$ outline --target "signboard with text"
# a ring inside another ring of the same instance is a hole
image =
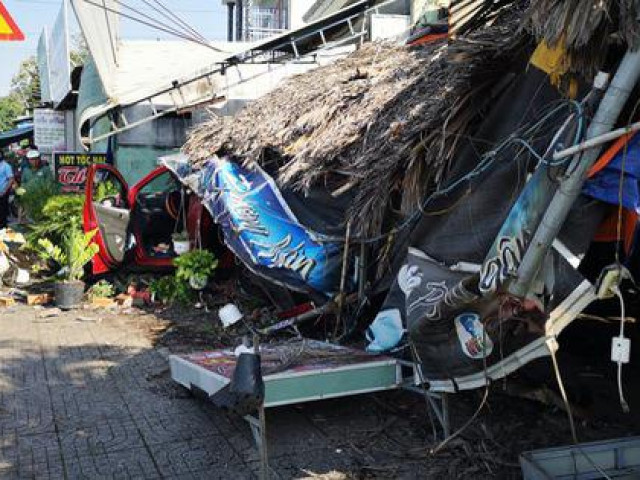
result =
[[[61,186],[61,190],[66,193],[80,193],[84,191],[88,169],[91,165],[96,164],[108,163],[108,157],[106,153],[63,152],[56,152],[54,155],[54,162],[55,176],[57,181]]]
[[[42,154],[47,154],[56,151],[63,151],[67,150],[65,132],[65,117],[64,112],[56,111],[52,109],[34,109],[34,142]]]

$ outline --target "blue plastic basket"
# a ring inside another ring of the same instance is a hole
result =
[[[622,479],[640,479],[640,437],[621,438],[597,442],[525,452],[519,457],[524,480],[586,480],[606,478],[602,472],[606,473],[609,478]]]

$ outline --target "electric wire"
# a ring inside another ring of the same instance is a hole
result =
[[[486,330],[483,325],[482,334],[483,332],[483,337],[482,350],[483,354],[482,358],[483,362],[483,370],[485,382],[485,390],[480,403],[473,415],[457,430],[430,451],[430,453],[435,455],[445,447],[448,443],[462,434],[477,418],[483,409],[488,399],[490,388],[490,377],[488,376],[488,372],[486,346],[487,345],[486,338]]]
[[[194,28],[192,27],[185,21],[173,11],[167,7],[159,0],[153,0],[162,10],[155,10],[166,18],[172,19],[176,22],[181,25],[187,30],[191,32],[197,38],[206,43],[208,40]],[[147,0],[143,0],[144,3],[149,5],[153,9],[154,9],[153,5]]]
[[[630,409],[628,404],[624,396],[622,381],[622,366],[623,364],[621,358],[618,358],[617,365],[617,382],[620,404],[624,413],[629,413]],[[626,316],[624,299],[618,285],[613,287],[613,291],[617,296],[619,300],[621,313],[619,337],[620,339],[624,338],[624,331]]]
[[[590,456],[579,444],[571,407],[564,385],[556,355],[556,347],[549,345],[548,350],[549,350],[556,379],[563,401],[568,418],[572,437],[574,445],[585,458],[599,473],[605,480],[611,480],[611,478],[600,466],[596,464]],[[557,344],[557,341],[554,336],[553,342]]]
[[[113,0],[117,4],[152,22],[153,22],[171,31],[176,36],[182,36],[182,37],[201,44],[206,44],[207,43],[206,39],[202,40],[202,39],[185,30],[180,27],[164,23],[160,20],[142,11],[127,4],[122,0]],[[148,0],[141,0],[147,5],[151,6],[152,10],[156,12],[165,15],[146,1]]]
[[[434,192],[425,199],[417,210],[397,226],[386,232],[370,237],[354,237],[350,240],[356,243],[373,243],[385,239],[390,235],[399,233],[413,224],[426,209],[427,205],[437,198],[447,195],[466,183],[470,182],[489,170],[497,159],[499,154],[514,143],[521,143],[522,138],[536,133],[547,121],[560,112],[567,106],[571,106],[576,109],[580,128],[577,129],[576,138],[579,138],[579,133],[583,124],[584,108],[579,102],[572,100],[561,102],[544,115],[532,125],[521,132],[516,132],[504,140],[493,149],[481,156],[479,163],[470,171],[455,180],[447,186]],[[320,242],[335,242],[344,243],[345,239],[341,236],[331,236],[314,232]]]
[[[220,49],[214,47],[207,43],[202,42],[173,30],[169,27],[166,27],[161,24],[156,24],[143,20],[132,15],[130,15],[109,7],[105,5],[101,5],[91,0],[83,0],[87,3],[103,10],[120,16],[149,27],[177,37],[197,44],[220,53]],[[113,0],[120,4],[119,0]],[[158,20],[153,19],[154,23]]]
[[[410,338],[408,341],[409,348],[412,358],[414,365],[414,370],[417,372],[421,387],[422,392],[424,397],[429,420],[431,425],[434,442],[437,438],[437,433],[433,416],[431,409],[434,408],[432,404],[432,400],[430,397],[425,385],[426,383],[422,372],[421,363],[418,355],[414,345]]]
[[[624,267],[622,266],[620,258],[620,251],[623,247],[622,240],[623,208],[625,174],[629,142],[631,139],[624,143],[622,155],[618,189],[618,202],[616,232],[615,262],[621,273]],[[624,413],[628,413],[630,410],[629,406],[624,396],[622,381],[622,362],[618,358],[617,367],[617,384],[620,403],[622,409]],[[624,338],[625,314],[625,306],[624,299],[620,290],[619,285],[615,285],[612,290],[618,297],[620,302],[621,316],[619,338]],[[635,117],[640,101],[638,98],[628,118],[629,123]]]

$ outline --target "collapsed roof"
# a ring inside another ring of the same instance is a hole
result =
[[[232,119],[216,117],[192,131],[184,149],[196,164],[215,154],[230,154],[249,166],[255,161],[271,172],[280,185],[303,191],[315,185],[325,185],[335,196],[348,192],[354,199],[344,221],[352,220],[352,231],[358,235],[373,235],[381,231],[385,217],[397,207],[403,215],[416,210],[425,194],[437,187],[450,165],[460,137],[486,105],[481,101],[519,57],[515,52],[523,46],[525,36],[517,32],[517,22],[511,21],[516,12],[511,11],[502,16],[503,20],[447,44],[442,41],[415,48],[384,43],[369,43],[345,59],[291,79],[270,94],[249,105]]]

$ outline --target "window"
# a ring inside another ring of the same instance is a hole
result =
[[[99,169],[94,176],[93,187],[93,201],[98,202],[103,205],[121,208],[127,208],[127,202],[126,187],[122,182],[112,171]]]

